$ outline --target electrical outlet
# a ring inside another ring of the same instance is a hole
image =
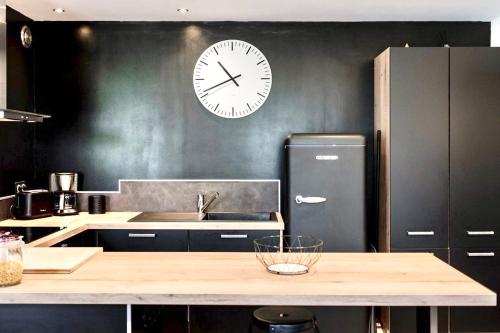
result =
[[[18,193],[23,191],[27,188],[26,181],[22,180],[24,181],[16,181],[15,184],[15,193]]]

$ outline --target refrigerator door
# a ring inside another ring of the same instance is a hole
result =
[[[350,136],[340,136],[326,135],[322,138],[317,135],[307,140],[303,135],[297,138],[293,134],[286,144],[286,189],[287,195],[286,204],[287,232],[294,236],[299,235],[315,236],[325,242],[324,252],[367,252],[367,241],[365,215],[365,151],[364,138],[359,136],[357,141]]]

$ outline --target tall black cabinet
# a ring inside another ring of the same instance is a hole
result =
[[[450,228],[451,264],[462,271],[495,291],[500,293],[500,128],[500,48],[451,48],[450,53]],[[500,332],[500,307],[494,308],[450,308],[450,324],[452,332]]]
[[[500,230],[500,106],[500,49],[490,48],[389,48],[375,59],[375,131],[378,135],[379,173],[379,250],[389,252],[414,251],[431,252],[496,291],[500,291],[500,271],[498,259],[500,244],[498,237]],[[463,332],[500,332],[500,308],[440,308],[440,331]],[[383,322],[395,333],[415,333],[412,316],[414,310],[398,308],[383,311]]]

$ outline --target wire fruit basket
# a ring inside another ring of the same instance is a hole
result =
[[[254,240],[254,245],[257,259],[265,266],[268,271],[275,274],[294,275],[307,273],[310,269],[320,258],[323,248],[323,241],[309,236],[283,236],[283,240],[279,235],[259,238]]]

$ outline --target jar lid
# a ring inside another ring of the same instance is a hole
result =
[[[20,241],[22,240],[23,236],[18,235],[10,233],[11,232],[0,232],[0,244],[3,244],[11,242]]]

